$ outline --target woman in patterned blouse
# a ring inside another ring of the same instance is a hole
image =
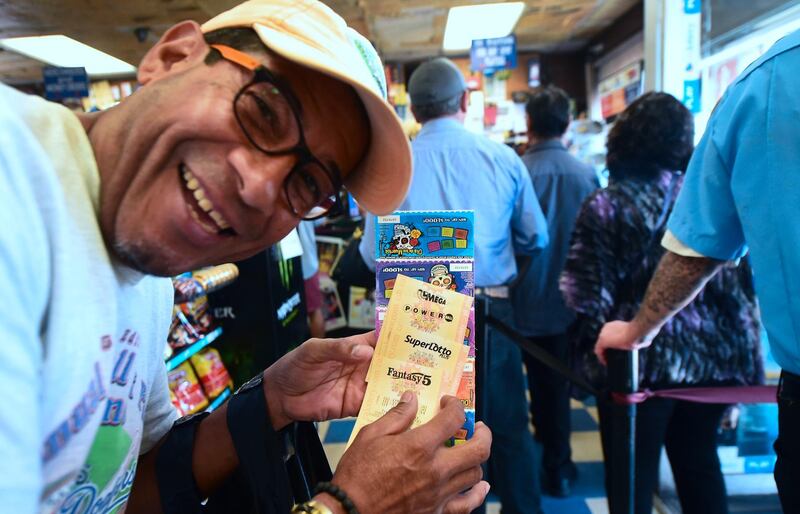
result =
[[[611,178],[609,187],[588,196],[578,217],[560,286],[566,302],[579,316],[573,331],[576,363],[588,379],[601,387],[605,380],[605,370],[592,351],[600,329],[606,321],[630,319],[636,313],[649,281],[663,253],[660,241],[665,231],[666,220],[682,183],[682,176],[693,150],[693,117],[686,108],[671,95],[650,92],[632,103],[619,117],[608,138],[607,164]],[[640,387],[653,389],[694,386],[758,384],[764,380],[759,336],[760,328],[750,269],[745,259],[737,267],[724,270],[710,281],[694,302],[681,311],[662,330],[651,346],[639,352]],[[657,481],[661,447],[666,447],[684,513],[727,513],[726,492],[716,451],[716,435],[726,405],[702,404],[655,398],[640,404],[636,420],[636,482],[635,513],[650,514]],[[608,408],[599,403],[601,437],[606,457],[610,425]],[[606,477],[611,476],[606,458]]]

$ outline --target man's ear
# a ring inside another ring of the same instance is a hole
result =
[[[415,108],[413,104],[411,106],[411,111],[414,118],[418,123],[422,123],[420,120]]]
[[[468,99],[469,90],[465,90],[462,95],[460,101],[460,108],[461,112],[466,113],[468,108],[469,97]]]
[[[205,41],[200,27],[195,21],[184,21],[173,26],[165,32],[157,44],[150,49],[141,62],[137,74],[138,81],[143,85],[161,78],[171,73],[185,69],[202,61],[207,54],[209,48]]]

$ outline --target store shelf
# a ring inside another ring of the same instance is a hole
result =
[[[206,412],[212,412],[224,403],[231,395],[231,388],[226,388],[217,398],[212,401],[210,405],[206,408]]]
[[[222,333],[222,327],[218,327],[201,339],[197,341],[167,360],[166,363],[167,371],[171,371],[217,339]]]

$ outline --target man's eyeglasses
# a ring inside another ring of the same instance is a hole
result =
[[[211,47],[219,52],[223,58],[254,72],[254,78],[240,90],[234,98],[234,111],[237,121],[248,140],[259,150],[268,155],[278,155],[295,154],[298,159],[282,185],[286,199],[294,215],[302,219],[309,220],[320,218],[340,209],[339,192],[342,185],[339,171],[335,164],[327,165],[312,154],[306,143],[302,126],[299,103],[286,85],[255,58],[225,45],[212,44]]]

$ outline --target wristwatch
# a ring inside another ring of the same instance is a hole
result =
[[[291,514],[299,514],[303,513],[314,514],[333,514],[332,510],[325,505],[316,501],[312,500],[301,504],[295,504],[291,511]]]

